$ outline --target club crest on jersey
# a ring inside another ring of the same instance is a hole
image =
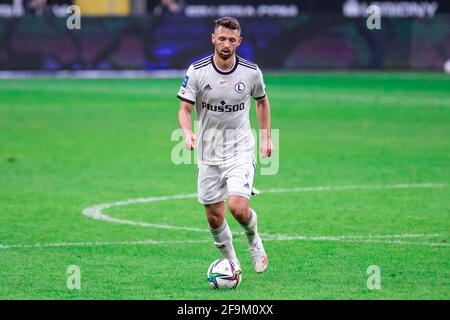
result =
[[[235,86],[235,91],[239,93],[240,93],[244,92],[245,88],[246,88],[244,83],[242,82],[238,82]]]

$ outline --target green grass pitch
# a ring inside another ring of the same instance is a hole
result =
[[[259,213],[259,231],[271,235],[264,243],[270,259],[267,273],[257,274],[253,271],[244,236],[237,234],[241,227],[227,214],[235,235],[234,244],[243,267],[243,281],[236,291],[217,291],[210,288],[206,279],[207,267],[219,255],[208,234],[204,210],[195,198],[135,203],[103,209],[102,213],[114,218],[148,225],[122,224],[96,220],[82,215],[83,210],[96,205],[133,199],[196,193],[196,165],[174,165],[169,155],[176,143],[170,140],[171,132],[178,127],[178,101],[175,96],[182,79],[100,80],[0,80],[0,299],[450,299],[449,199],[450,167],[450,78],[442,74],[420,73],[305,73],[301,74],[267,74],[265,78],[272,109],[272,127],[280,131],[280,165],[278,175],[260,176],[260,167],[254,185],[263,191],[273,188],[290,189],[290,192],[264,193],[252,200],[252,207]],[[81,271],[81,290],[68,290],[68,265],[78,265]],[[381,289],[369,290],[367,268],[372,265],[379,266],[381,274]],[[147,224],[170,225],[181,229],[153,228]],[[258,127],[253,109],[251,115],[252,127]]]

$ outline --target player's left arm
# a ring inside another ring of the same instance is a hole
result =
[[[255,74],[255,78],[251,93],[252,97],[256,100],[256,111],[259,124],[260,153],[262,158],[271,157],[272,153],[273,146],[271,142],[270,131],[270,107],[269,100],[267,95],[262,72],[258,67]]]
[[[271,142],[270,131],[270,106],[268,98],[266,94],[264,97],[256,100],[256,110],[260,131],[259,135],[260,137],[260,152],[262,158],[271,157],[272,153],[273,146]]]

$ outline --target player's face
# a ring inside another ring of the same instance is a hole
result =
[[[241,44],[242,38],[238,30],[234,30],[225,28],[220,26],[216,29],[212,35],[212,42],[215,46],[215,50],[222,59],[227,60],[235,54],[236,49]]]

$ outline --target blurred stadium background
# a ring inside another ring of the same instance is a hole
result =
[[[30,70],[45,71],[68,70],[158,70],[185,69],[189,63],[211,52],[209,37],[205,36],[211,32],[211,21],[217,17],[229,15],[237,17],[242,23],[245,40],[239,52],[245,58],[256,62],[266,69],[280,70],[311,69],[442,70],[445,62],[449,59],[450,45],[450,4],[447,0],[431,1],[378,1],[382,12],[382,30],[369,30],[366,25],[368,1],[352,0],[331,0],[327,1],[297,0],[230,1],[208,0],[48,0],[48,6],[38,5],[45,0],[0,0],[0,70]],[[80,30],[67,30],[66,25],[67,7],[74,4],[81,8],[82,26]]]

